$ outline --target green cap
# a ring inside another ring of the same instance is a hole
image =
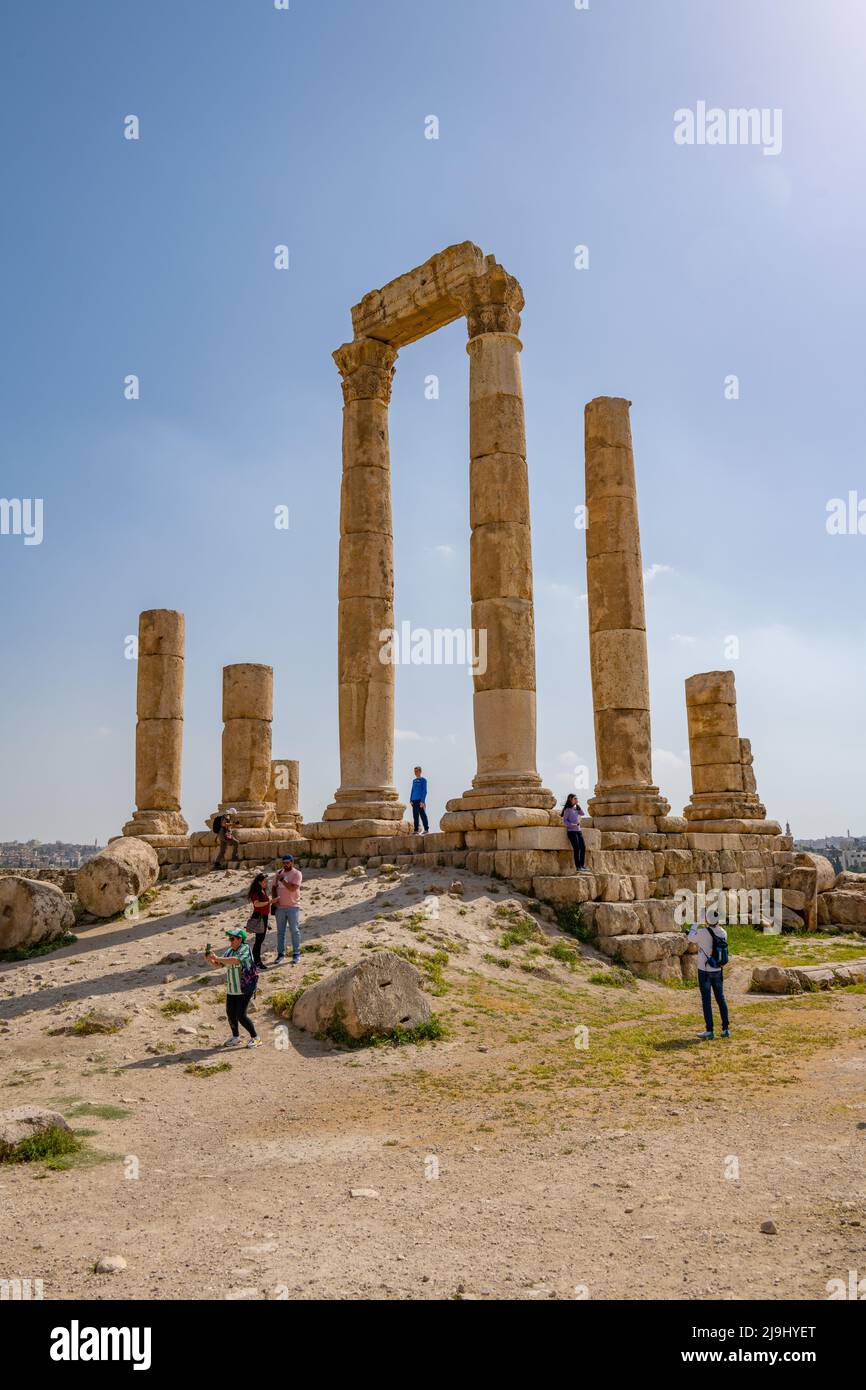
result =
[[[247,934],[244,928],[225,928],[225,934],[230,937],[236,937],[245,942],[247,941]]]

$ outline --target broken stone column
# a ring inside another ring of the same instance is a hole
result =
[[[689,821],[710,821],[736,819],[764,820],[767,812],[757,797],[750,742],[739,738],[734,674],[731,670],[695,674],[685,681],[685,687],[692,780],[692,796],[683,814]]]
[[[180,812],[182,757],[185,623],[183,614],[170,610],[149,610],[139,614],[135,786],[136,809],[131,819],[123,828],[123,835],[134,837],[186,836],[189,827]]]
[[[629,817],[626,825],[646,824],[669,813],[669,805],[652,781],[650,709],[642,563],[634,464],[628,400],[599,396],[585,407],[585,465],[588,524],[586,542],[590,653],[598,782],[587,809],[594,820],[612,828],[622,817]]]
[[[552,807],[556,802],[536,771],[536,690],[531,539],[519,330],[524,299],[520,284],[496,264],[454,293],[467,317],[470,370],[470,568],[473,640],[473,705],[477,766],[471,790],[448,804],[449,811],[500,806]]]
[[[237,812],[237,821],[241,828],[265,828],[273,823],[275,811],[268,797],[271,781],[271,735],[273,711],[273,668],[260,664],[237,664],[223,667],[222,800],[218,808],[220,813],[233,809]]]
[[[326,822],[377,821],[394,823],[377,827],[379,834],[397,830],[405,808],[393,783],[395,667],[388,658],[387,634],[393,631],[393,549],[388,422],[388,408],[397,350],[380,341],[364,338],[340,347],[333,355],[343,380],[343,474],[341,496],[338,625],[339,736],[341,781],[333,803],[324,812]],[[344,834],[348,826],[335,826],[335,834]]]
[[[275,805],[275,815],[274,826],[298,833],[301,822],[299,807],[299,764],[298,760],[274,759],[271,764],[271,784],[267,800]]]

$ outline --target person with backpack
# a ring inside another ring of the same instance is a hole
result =
[[[247,1048],[259,1048],[262,1044],[253,1023],[246,1014],[257,986],[259,973],[247,941],[247,932],[242,928],[228,928],[225,933],[229,939],[229,950],[225,956],[217,956],[212,952],[205,957],[209,964],[217,968],[225,967],[227,971],[226,996],[226,1012],[232,1036],[223,1045],[228,1048],[244,1046],[239,1034],[240,1025],[251,1035]]]
[[[688,931],[688,941],[697,943],[698,949],[697,973],[706,1031],[698,1036],[703,1040],[714,1040],[714,1024],[712,1006],[712,996],[716,999],[722,1025],[721,1037],[730,1038],[729,1015],[723,985],[723,969],[729,958],[726,929],[720,925],[693,924]]]
[[[248,896],[251,906],[251,915],[247,923],[247,930],[253,932],[254,940],[252,953],[254,962],[262,971],[268,968],[260,959],[268,928],[271,909],[271,898],[268,886],[266,872],[261,871],[256,874],[248,891]]]
[[[217,857],[213,865],[213,870],[224,868],[229,873],[228,859],[229,845],[234,846],[236,857],[238,853],[238,841],[235,832],[236,823],[233,818],[237,815],[236,809],[232,807],[223,814],[216,815],[212,821],[211,828],[218,837],[218,850]]]
[[[585,814],[580,806],[574,793],[570,793],[567,797],[561,814],[563,822],[573,853],[575,868],[578,873],[585,873],[585,842],[580,827],[580,820]]]

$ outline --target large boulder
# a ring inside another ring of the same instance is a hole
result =
[[[419,970],[409,962],[389,951],[380,951],[305,990],[295,1004],[291,1019],[295,1025],[314,1034],[323,1034],[333,1027],[357,1040],[391,1032],[397,1027],[412,1028],[427,1021],[431,1015],[431,1006],[421,987],[423,978]]]
[[[49,882],[11,875],[0,877],[0,950],[7,950],[34,945],[61,936],[74,926],[74,913],[71,905],[60,888]]]
[[[795,866],[810,866],[815,868],[817,876],[816,890],[819,894],[829,890],[833,887],[836,879],[836,870],[830,861],[824,856],[810,852],[797,853],[795,861]]]
[[[832,890],[818,895],[818,920],[820,925],[836,924],[850,928],[858,932],[866,932],[866,893],[857,889],[845,887]]]
[[[159,874],[158,854],[148,842],[132,837],[119,837],[87,861],[78,871],[76,878],[76,894],[86,910],[97,917],[110,917],[120,912],[156,881]]]
[[[31,1138],[47,1130],[58,1129],[69,1131],[70,1126],[62,1115],[52,1110],[34,1106],[20,1106],[0,1112],[0,1151],[7,1148],[13,1148],[23,1141]]]

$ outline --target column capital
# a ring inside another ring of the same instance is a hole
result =
[[[344,344],[332,354],[342,378],[342,388],[345,403],[362,399],[378,399],[387,405],[390,401],[391,387],[396,365],[397,350],[388,344],[372,338],[362,338]]]
[[[453,291],[453,297],[459,303],[467,321],[469,339],[485,333],[505,333],[517,335],[520,327],[520,313],[524,305],[524,295],[520,283],[497,263],[480,275],[471,277]]]

